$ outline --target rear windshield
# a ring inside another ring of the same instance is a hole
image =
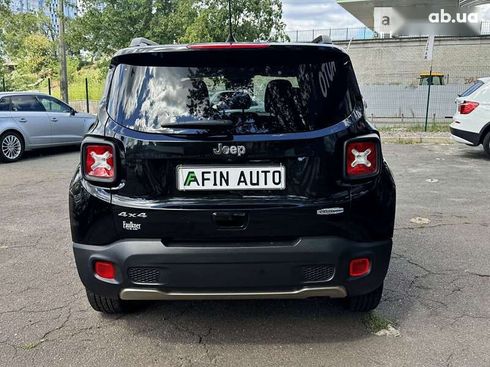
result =
[[[182,66],[173,64],[169,66],[148,66],[120,64],[115,67],[107,103],[108,114],[118,123],[135,130],[154,133],[168,133],[169,129],[184,128],[186,123],[193,127],[204,125],[219,125],[224,123],[237,134],[283,133],[309,131],[324,128],[343,120],[351,114],[356,104],[361,98],[350,60],[343,54],[334,58],[315,58],[309,62],[307,57],[299,58],[298,62],[282,59],[275,62],[251,61],[228,60],[225,65],[202,64],[197,60]]]
[[[482,81],[478,80],[473,84],[465,91],[459,96],[461,97],[465,97],[469,96],[479,89],[484,83]]]

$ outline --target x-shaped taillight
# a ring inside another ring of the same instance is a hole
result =
[[[372,150],[368,149],[362,152],[357,151],[356,149],[352,149],[352,151],[351,151],[355,158],[355,160],[351,163],[351,167],[355,167],[358,165],[364,165],[367,167],[371,167],[372,163],[368,160],[368,156],[371,154]]]
[[[87,144],[83,146],[84,162],[84,174],[87,179],[92,179],[96,181],[107,182],[112,182],[115,178],[115,170],[114,149],[112,145],[98,144]]]
[[[379,143],[373,139],[374,140],[361,140],[349,142],[346,145],[345,157],[346,171],[346,176],[349,178],[361,178],[368,177],[377,173],[378,171],[379,148]]]
[[[94,171],[99,168],[107,170],[111,170],[112,169],[111,165],[108,164],[108,158],[112,158],[112,154],[108,151],[102,154],[98,154],[91,150],[90,155],[93,158],[94,162],[91,166],[91,170]]]

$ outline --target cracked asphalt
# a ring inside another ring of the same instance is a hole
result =
[[[381,306],[371,315],[351,314],[329,300],[316,299],[301,301],[181,302],[151,304],[137,313],[117,317],[103,316],[90,309],[77,274],[70,245],[67,195],[68,185],[78,159],[77,150],[60,149],[31,153],[21,162],[0,166],[0,366],[150,365],[169,366],[378,366],[490,366],[490,161],[481,150],[459,145],[387,145],[382,147],[394,173],[398,188],[398,205],[393,257]],[[399,337],[375,335],[377,325],[390,322],[400,333]]]

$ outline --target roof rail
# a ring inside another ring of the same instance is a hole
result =
[[[157,43],[151,40],[147,39],[143,37],[133,38],[132,40],[129,47],[140,47],[157,45]]]
[[[330,37],[326,35],[319,35],[319,36],[315,38],[312,42],[312,43],[321,44],[332,44],[332,41]]]

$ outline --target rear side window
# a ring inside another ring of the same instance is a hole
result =
[[[52,97],[39,96],[38,99],[41,103],[47,112],[58,112],[62,113],[71,112],[71,108],[67,105],[57,100]]]
[[[116,122],[132,129],[148,132],[167,132],[173,125],[189,123],[195,125],[203,121],[233,121],[233,134],[287,133],[316,130],[338,123],[350,115],[361,97],[349,58],[344,54],[333,57],[319,57],[309,60],[307,56],[268,61],[266,57],[246,57],[257,61],[242,64],[240,60],[223,58],[222,65],[218,61],[200,65],[199,62],[184,62],[185,66],[145,66],[120,64],[115,67],[107,107],[108,113]]]
[[[478,80],[473,84],[465,91],[459,96],[464,97],[465,97],[469,96],[479,89],[480,87],[484,85],[484,84],[482,81]]]
[[[0,99],[0,112],[7,111],[11,110],[10,109],[10,98],[6,97]]]
[[[33,96],[12,96],[11,99],[11,105],[12,111],[19,112],[36,112],[45,111],[43,105]]]

